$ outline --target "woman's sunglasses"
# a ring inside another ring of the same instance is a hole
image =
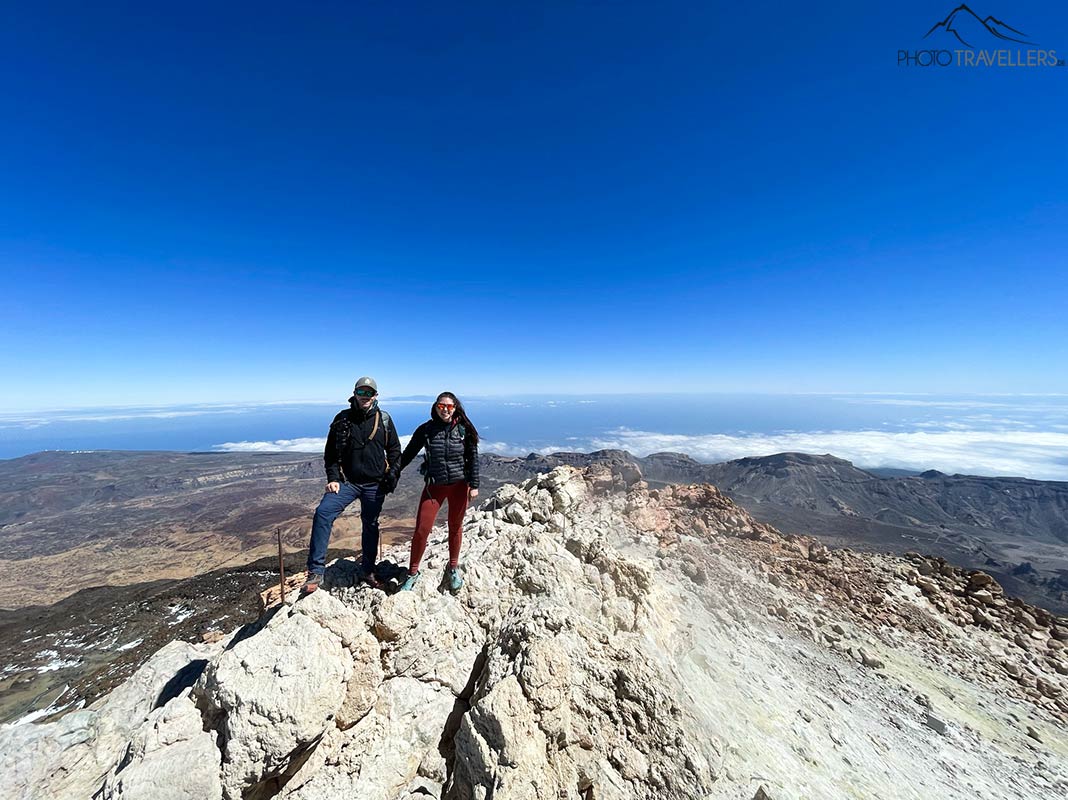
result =
[[[437,409],[443,411],[455,408],[455,404],[447,403],[437,403],[436,405]]]

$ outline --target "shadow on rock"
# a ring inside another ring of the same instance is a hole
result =
[[[201,675],[208,663],[208,659],[197,659],[190,662],[180,669],[162,688],[153,707],[155,709],[162,707],[168,702],[178,696],[185,690],[191,687]]]
[[[481,650],[475,659],[468,679],[460,694],[456,699],[444,725],[441,738],[438,744],[439,754],[445,759],[447,780],[445,786],[450,785],[453,772],[455,755],[455,737],[460,727],[463,716],[470,710],[470,701],[475,691],[486,665],[488,657],[488,643]]]

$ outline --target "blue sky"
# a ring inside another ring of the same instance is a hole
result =
[[[0,408],[345,398],[355,376],[370,372],[389,393],[615,392],[624,390],[814,392],[1067,392],[1068,274],[1068,68],[923,69],[897,66],[898,49],[926,47],[923,35],[954,3],[586,3],[516,5],[495,3],[252,5],[39,4],[6,12],[0,43]],[[985,0],[971,5],[1028,33],[1038,46],[1068,56],[1068,8],[1034,1],[987,7]]]

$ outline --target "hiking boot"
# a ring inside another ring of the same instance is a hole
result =
[[[445,570],[444,582],[449,591],[454,595],[463,587],[463,579],[459,571],[458,567],[450,567]]]
[[[384,585],[382,581],[378,578],[374,572],[364,572],[361,577],[361,581],[368,586],[375,589],[382,589]]]
[[[421,573],[417,573],[415,574],[408,574],[406,579],[400,587],[399,591],[412,591]]]
[[[302,591],[307,594],[314,592],[319,588],[323,580],[323,575],[315,572],[310,572],[302,588]]]

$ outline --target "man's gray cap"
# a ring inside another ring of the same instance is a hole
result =
[[[370,387],[377,395],[378,389],[377,384],[375,380],[368,376],[363,376],[358,379],[355,385],[353,393],[348,402],[353,403],[357,400],[356,390],[357,390],[363,387]]]

